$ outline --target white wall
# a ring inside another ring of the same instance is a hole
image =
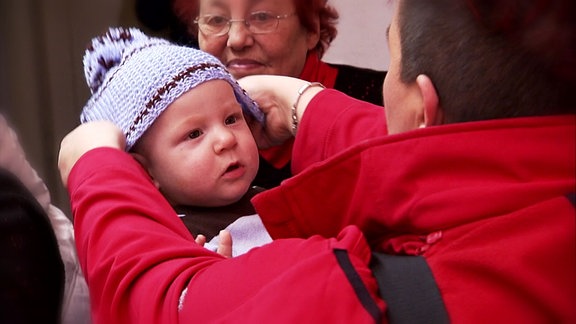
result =
[[[381,70],[387,70],[389,59],[385,33],[391,19],[393,12],[393,1],[381,0],[329,0],[329,3],[333,5],[338,11],[340,16],[338,27],[338,35],[325,55],[324,60],[328,62],[336,63],[340,63]]]

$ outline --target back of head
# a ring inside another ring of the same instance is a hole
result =
[[[111,121],[121,129],[126,137],[126,150],[130,150],[138,140],[156,119],[168,106],[182,95],[202,83],[217,79],[227,81],[233,89],[237,100],[245,111],[261,122],[264,118],[257,106],[240,87],[219,60],[211,55],[196,49],[172,44],[164,39],[149,37],[137,29],[111,28],[107,33],[93,39],[84,56],[84,64],[86,80],[93,94],[83,109],[80,122],[103,120]]]
[[[568,14],[574,12],[574,0],[434,0],[400,0],[398,21],[402,50],[401,78],[404,83],[413,82],[419,74],[427,74],[432,80],[438,93],[445,123],[527,116],[538,116],[571,113],[576,112],[576,98],[571,93],[576,87],[576,31],[574,19]]]
[[[0,274],[2,279],[0,283],[0,322],[5,323],[60,323],[65,280],[65,271],[55,234],[45,210],[39,205],[37,200],[16,175],[0,166],[0,225]]]

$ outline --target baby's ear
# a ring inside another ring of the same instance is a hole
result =
[[[159,189],[160,187],[159,183],[156,180],[151,172],[150,172],[148,160],[142,155],[138,153],[132,152],[130,152],[130,155],[146,170],[156,188]]]

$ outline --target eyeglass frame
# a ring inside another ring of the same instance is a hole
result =
[[[198,30],[206,36],[220,37],[228,34],[231,29],[232,23],[237,22],[243,22],[245,27],[253,34],[266,34],[271,33],[277,29],[281,20],[288,18],[297,14],[296,12],[279,15],[275,15],[268,11],[257,11],[249,14],[247,17],[250,17],[256,14],[266,13],[270,15],[270,17],[276,20],[275,26],[268,31],[261,32],[253,31],[250,27],[252,26],[247,18],[241,19],[232,19],[225,16],[207,14],[205,15],[196,17],[193,22],[195,24],[198,26]],[[223,18],[227,18],[226,27],[223,27],[222,32],[210,34],[203,31],[199,22],[201,18],[209,17],[213,17],[215,16],[219,16]]]

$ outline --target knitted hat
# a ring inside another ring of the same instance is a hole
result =
[[[227,81],[232,87],[236,98],[245,112],[250,114],[260,122],[264,122],[264,115],[229,73],[221,62],[213,56],[197,49],[175,45],[164,39],[149,37],[136,28],[110,28],[107,33],[99,37],[94,38],[85,53],[83,62],[86,80],[91,90],[92,96],[84,107],[80,118],[82,123],[99,120],[109,120],[116,124],[126,136],[126,151],[130,150],[137,141],[167,107],[184,93],[207,81],[219,79]]]

